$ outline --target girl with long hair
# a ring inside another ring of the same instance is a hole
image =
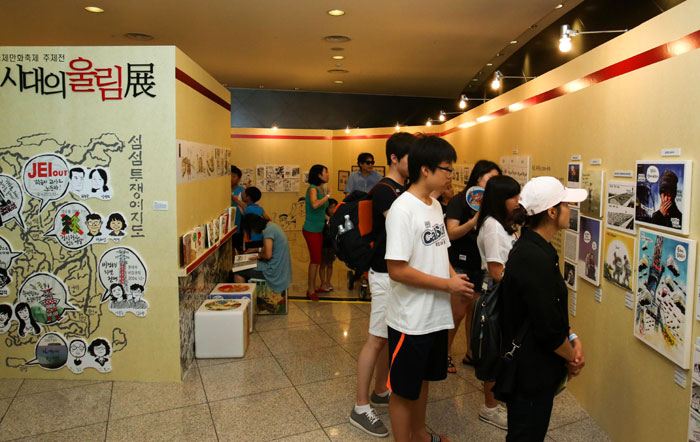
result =
[[[325,185],[329,179],[329,175],[327,167],[323,165],[317,164],[312,166],[309,172],[309,185],[306,192],[305,201],[305,205],[306,219],[302,229],[302,233],[307,243],[310,256],[310,261],[308,271],[308,282],[306,294],[307,298],[318,301],[318,291],[316,285],[316,280],[319,268],[322,261],[323,229],[325,222],[326,209],[329,203],[330,195],[325,189]]]

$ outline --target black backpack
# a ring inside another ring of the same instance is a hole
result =
[[[360,191],[354,191],[350,194],[337,206],[335,211],[329,220],[329,233],[336,256],[358,275],[369,270],[375,251],[374,247],[375,237],[372,227],[373,220],[372,197],[376,188],[381,185],[389,187],[396,195],[396,189],[382,179],[368,193]],[[346,215],[348,215],[352,225],[352,229],[345,229]]]
[[[499,304],[502,284],[495,282],[495,286],[491,286],[491,290],[485,290],[475,303],[471,326],[471,335],[470,344],[476,377],[480,380],[489,382],[495,380],[501,355],[501,332],[499,316],[500,311]]]

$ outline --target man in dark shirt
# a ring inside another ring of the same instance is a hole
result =
[[[672,170],[665,170],[662,174],[659,181],[659,189],[661,204],[660,209],[653,213],[651,221],[652,223],[660,226],[671,227],[675,229],[682,229],[682,214],[675,202],[677,193],[678,177]]]
[[[376,414],[372,407],[388,407],[390,393],[386,386],[389,363],[386,348],[388,333],[385,317],[386,303],[391,287],[385,259],[386,247],[385,217],[395,199],[405,190],[404,186],[408,175],[408,152],[416,138],[409,133],[401,132],[393,135],[387,140],[386,147],[387,162],[389,169],[386,177],[374,186],[372,200],[373,220],[372,229],[375,243],[369,278],[371,297],[371,308],[369,334],[358,359],[358,382],[357,401],[350,415],[350,424],[374,436],[382,437],[388,435],[388,430]],[[369,398],[369,389],[373,372],[376,368],[375,388]]]

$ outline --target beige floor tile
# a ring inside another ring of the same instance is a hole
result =
[[[506,432],[495,427],[478,420],[478,410],[483,402],[483,396],[480,391],[444,400],[428,403],[426,423],[434,432],[446,436],[452,441],[463,441],[486,442],[497,441],[502,442],[505,438]]]
[[[357,377],[353,375],[347,377],[298,386],[296,387],[302,397],[317,419],[323,427],[331,426],[341,424],[347,422],[349,417],[350,412],[356,401]]]
[[[361,303],[358,303],[354,304],[356,308],[357,308],[364,312],[368,315],[370,315],[371,311],[371,302],[365,302]]]
[[[369,315],[355,306],[354,304],[329,302],[318,302],[320,303],[309,304],[308,309],[304,311],[315,323],[320,324],[343,321],[347,321],[359,318],[368,318]]]
[[[312,324],[314,323],[300,307],[291,307],[287,315],[271,315],[259,316],[255,326],[257,332],[302,326]]]
[[[611,439],[608,436],[598,425],[592,418],[588,418],[554,429],[550,429],[548,436],[553,440],[557,442],[610,442]]]
[[[482,390],[460,377],[453,374],[448,374],[447,378],[442,381],[430,382],[429,389],[429,396],[428,401],[432,402]]]
[[[52,432],[30,437],[20,439],[21,442],[50,442],[103,441],[105,440],[107,422]]]
[[[175,382],[144,383],[140,382],[114,382],[110,412],[110,420],[118,419],[187,406],[205,403],[206,399],[198,371],[194,365],[187,373],[183,381],[179,383]]]
[[[9,398],[5,399],[0,399],[0,421],[2,421],[2,419],[10,405],[12,401],[12,398]]]
[[[111,442],[160,441],[180,441],[184,442],[195,441],[218,441],[214,428],[208,406],[206,404],[198,405],[164,411],[156,413],[142,415],[116,420],[110,420],[106,440]]]
[[[10,407],[0,425],[0,440],[9,440],[17,438],[41,434],[48,432],[107,421],[112,386],[109,382],[99,384],[16,397]]]
[[[260,337],[258,333],[255,332],[250,335],[248,347],[243,358],[223,358],[201,359],[196,359],[197,363],[200,368],[209,366],[238,361],[254,359],[271,356],[270,351]]]
[[[453,362],[457,371],[456,375],[465,380],[478,389],[481,390],[483,389],[483,382],[476,378],[475,371],[473,366],[467,366],[461,363],[461,359],[456,359],[453,355]]]
[[[340,346],[317,349],[278,356],[277,360],[288,377],[294,385],[298,385],[351,375],[356,373],[357,367],[356,361]]]
[[[366,433],[347,422],[342,424],[337,425],[324,428],[325,432],[329,436],[331,441],[336,442],[375,442],[379,440],[386,441],[393,441],[395,440],[391,431],[391,422],[388,414],[383,414],[378,416],[390,432],[388,436],[381,439]]]
[[[336,345],[335,341],[326,334],[321,328],[316,325],[307,326],[275,330],[267,331],[259,333],[261,337],[274,356],[277,356],[289,353],[313,349],[319,349]]]
[[[221,441],[267,441],[307,432],[321,428],[294,388],[280,390],[267,392],[211,403],[210,405],[218,436]]]
[[[24,380],[22,379],[0,379],[0,398],[10,398],[14,397]]]
[[[17,393],[18,396],[29,394],[39,393],[84,386],[101,383],[108,381],[92,380],[60,380],[38,379],[26,379]]]
[[[200,368],[203,383],[209,402],[284,388],[292,385],[274,358],[268,357],[211,366]]]
[[[325,323],[319,326],[330,335],[334,340],[340,344],[351,342],[359,341],[363,342],[367,339],[369,327],[369,318],[359,318],[348,321]]]
[[[322,429],[321,429],[297,435],[286,437],[280,439],[276,439],[275,442],[327,442],[330,440],[326,434]]]
[[[554,404],[550,421],[550,430],[579,421],[583,419],[589,418],[588,413],[582,408],[574,397],[567,390],[554,398]]]
[[[340,345],[356,360],[358,360],[361,351],[366,341],[356,341],[354,342],[344,343]]]

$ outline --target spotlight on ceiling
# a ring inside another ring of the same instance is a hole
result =
[[[459,104],[459,108],[461,109],[465,109],[467,107],[467,103],[468,99],[466,96],[467,95],[462,94],[460,98]]]
[[[561,36],[559,42],[559,50],[565,53],[571,50],[572,47],[571,38],[579,35],[588,34],[618,33],[624,33],[628,31],[628,29],[618,30],[585,31],[580,31],[571,29],[567,24],[561,26]]]

